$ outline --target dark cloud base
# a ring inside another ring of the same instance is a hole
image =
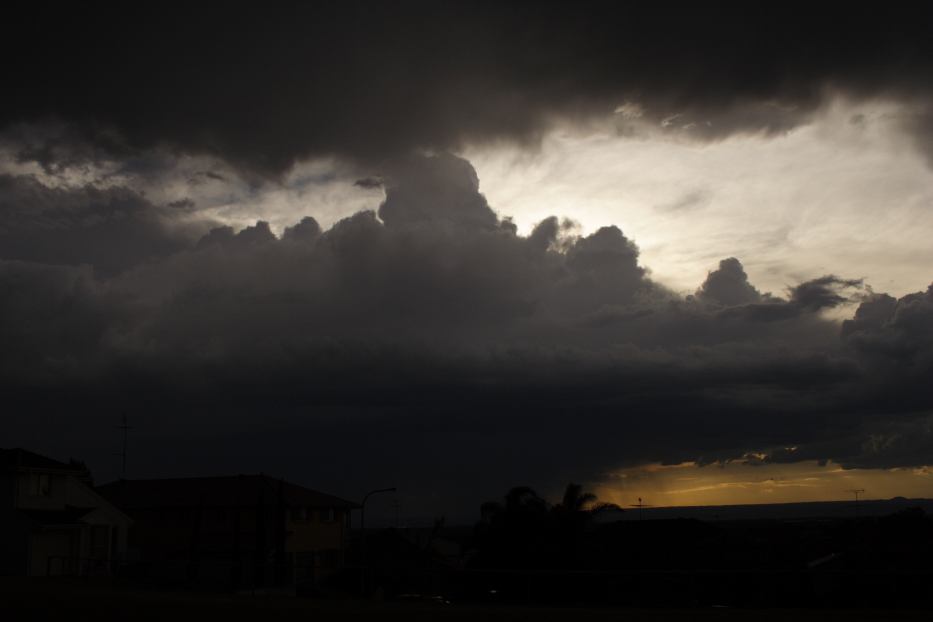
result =
[[[487,205],[469,162],[446,154],[393,160],[381,181],[387,196],[377,212],[361,212],[324,230],[309,216],[276,237],[263,222],[239,231],[217,226],[198,239],[207,223],[171,228],[175,208],[155,208],[130,191],[50,190],[27,178],[4,177],[0,190],[8,207],[0,224],[0,240],[32,240],[32,245],[0,245],[0,379],[6,404],[2,427],[4,444],[26,444],[109,463],[111,430],[121,412],[135,421],[133,472],[146,475],[259,469],[325,479],[349,494],[391,480],[418,498],[421,507],[463,512],[511,483],[528,482],[545,488],[568,478],[598,480],[612,468],[649,461],[714,463],[762,454],[764,461],[833,460],[847,466],[885,467],[929,464],[933,445],[931,377],[933,370],[933,289],[898,299],[872,292],[859,282],[830,275],[798,284],[781,297],[759,293],[736,258],[724,259],[692,296],[680,297],[651,279],[634,242],[612,225],[581,238],[572,224],[549,217],[525,237]],[[823,318],[820,312],[846,304],[859,304],[853,319],[841,325]]]
[[[122,158],[139,150],[157,147],[216,155],[249,172],[275,176],[303,157],[330,154],[375,163],[419,149],[454,149],[466,143],[504,139],[533,144],[556,121],[581,121],[610,114],[623,103],[636,104],[653,127],[711,141],[740,132],[780,134],[806,122],[829,97],[897,99],[915,110],[904,127],[928,153],[933,46],[930,42],[931,7],[922,3],[856,6],[851,3],[721,3],[713,7],[687,3],[676,7],[604,2],[482,2],[448,3],[405,1],[246,4],[224,10],[171,3],[139,4],[129,13],[89,7],[17,7],[5,17],[10,27],[0,46],[9,60],[0,107],[0,130],[54,119],[69,125],[69,134],[37,142],[20,155],[53,166],[64,156],[74,161],[110,154]]]

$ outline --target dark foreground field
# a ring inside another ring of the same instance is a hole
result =
[[[417,603],[388,603],[357,601],[318,601],[271,595],[211,596],[182,593],[129,590],[78,581],[0,578],[1,619],[22,621],[37,620],[153,621],[162,620],[173,622],[220,620],[226,622],[296,620],[378,620],[382,621],[461,620],[523,621],[546,622],[550,620],[618,620],[654,622],[681,620],[735,621],[753,619],[757,622],[788,621],[798,622],[821,621],[857,622],[862,620],[927,621],[931,619],[931,611],[865,609],[861,610],[759,610],[719,608],[669,609],[550,609],[532,607],[484,606]]]

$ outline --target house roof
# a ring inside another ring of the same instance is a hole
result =
[[[4,469],[17,468],[28,468],[54,470],[59,470],[83,473],[87,471],[84,467],[66,463],[20,448],[4,449],[0,448],[0,468]]]
[[[235,507],[277,504],[280,485],[284,503],[288,507],[336,508],[352,509],[360,507],[356,503],[286,481],[260,474],[206,477],[138,480],[120,480],[97,487],[97,491],[113,503],[124,510],[173,507],[193,507],[201,505],[208,507]]]

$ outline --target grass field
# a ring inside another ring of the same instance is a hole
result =
[[[927,622],[933,618],[932,611],[884,610],[758,610],[717,608],[672,610],[660,609],[547,609],[531,607],[484,606],[354,601],[317,601],[284,596],[225,596],[121,589],[95,583],[44,579],[0,578],[0,597],[2,605],[0,619],[21,621],[42,620],[92,620],[96,622],[144,622],[153,621],[186,622],[196,620],[229,622],[250,621],[344,620],[419,621],[437,620],[454,622],[472,620],[503,622],[566,620],[580,621],[621,620],[636,622],[664,622],[677,620],[774,622],[785,621],[857,622],[870,620]]]

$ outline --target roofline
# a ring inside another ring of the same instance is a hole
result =
[[[359,503],[345,499],[336,495],[309,488],[301,484],[282,478],[278,478],[262,472],[258,473],[241,473],[234,475],[190,476],[163,478],[146,478],[130,479],[120,478],[94,487],[95,491],[100,488],[118,485],[123,482],[131,483],[138,482],[172,482],[198,480],[225,479],[232,479],[244,477],[261,478],[275,482],[284,482],[318,494],[334,498],[342,503],[338,505],[306,505],[301,507],[322,508],[339,507],[349,509],[358,509],[362,507]],[[138,505],[132,509],[158,508],[164,506],[158,505],[146,506]],[[232,507],[231,505],[215,506],[210,505],[207,507]],[[256,504],[244,503],[242,507],[248,507]]]
[[[66,468],[44,467],[36,467],[21,465],[15,465],[10,468],[11,471],[18,472],[44,473],[57,474],[64,474],[73,476],[88,475],[89,471],[82,469]]]
[[[78,467],[30,450],[20,447],[13,447],[11,448],[0,448],[0,452],[9,452],[14,453],[18,456],[16,462],[8,467],[11,471],[23,471],[78,474],[90,474],[90,470],[86,467]],[[22,457],[23,453],[32,455],[56,464],[53,466],[30,466],[21,464]]]
[[[131,524],[135,523],[134,519],[125,512],[115,503],[98,492],[95,486],[80,482],[98,499],[114,510]],[[99,507],[94,509],[99,509]]]

